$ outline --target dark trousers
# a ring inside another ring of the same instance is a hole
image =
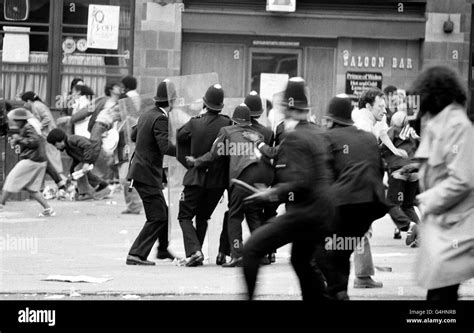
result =
[[[244,204],[244,199],[252,194],[250,191],[240,186],[231,185],[229,191],[229,215],[227,223],[228,238],[230,243],[231,255],[234,259],[243,256],[242,223],[245,217],[251,233],[255,231],[261,224],[261,219],[264,206],[252,204]],[[271,173],[270,176],[267,172],[267,167],[262,163],[255,163],[250,165],[239,175],[238,179],[252,186],[257,183],[268,185],[271,183]]]
[[[204,241],[208,225],[208,221],[220,200],[225,190],[225,188],[208,189],[200,186],[185,186],[179,205],[178,219],[183,233],[183,239],[187,258],[196,252],[202,250],[202,245]],[[193,220],[196,216],[196,229],[193,225]]]
[[[221,234],[220,233],[219,248],[219,252],[229,256],[231,255],[231,244],[229,241],[228,225],[229,211],[226,211],[224,215]],[[263,211],[259,210],[259,216],[260,224],[263,225],[267,224],[273,217],[277,216],[277,209],[279,204],[266,204],[263,209]],[[268,254],[276,253],[276,249],[274,249]]]
[[[441,288],[433,289],[428,290],[427,295],[427,300],[430,301],[456,301],[458,298],[458,290],[460,285],[456,283],[456,285],[449,286]]]
[[[388,184],[387,196],[386,200],[389,207],[389,213],[393,221],[399,230],[403,231],[407,231],[410,223],[411,222],[419,223],[419,219],[414,209],[416,196],[418,189],[418,181],[412,182],[394,178],[390,173]]]
[[[137,256],[143,260],[147,258],[154,244],[158,239],[158,251],[166,251],[168,247],[168,209],[162,190],[159,188],[135,181],[134,182],[134,186],[138,193],[143,203],[145,213],[147,221],[130,249],[129,254],[132,255]]]
[[[328,225],[334,217],[334,209],[329,199],[322,202],[315,200],[311,200],[306,205],[294,205],[283,215],[277,217],[254,232],[246,243],[244,249],[244,274],[248,289],[249,300],[253,298],[261,259],[273,249],[292,243],[291,262],[300,282],[303,300],[313,300],[324,299],[328,297],[324,279],[317,267],[318,262],[312,258],[318,247],[324,246],[324,240],[328,233]],[[318,207],[325,207],[319,210]]]
[[[219,251],[220,253],[224,253],[225,255],[230,256],[231,251],[230,248],[230,244],[228,234],[228,223],[229,211],[227,210],[224,215],[223,220],[223,225],[220,236],[219,243]]]
[[[383,204],[375,203],[362,203],[360,204],[345,205],[338,207],[336,215],[332,225],[330,238],[334,239],[338,242],[341,241],[349,246],[342,249],[337,247],[337,243],[331,242],[334,247],[328,246],[324,249],[325,254],[321,253],[315,253],[315,257],[319,258],[322,271],[327,279],[328,291],[331,296],[335,296],[338,292],[347,291],[350,272],[350,256],[356,249],[351,245],[354,245],[356,240],[361,240],[366,232],[368,231],[372,222],[385,214],[386,208]],[[363,247],[357,250],[363,249]]]

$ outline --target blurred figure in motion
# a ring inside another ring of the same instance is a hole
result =
[[[402,167],[410,163],[410,158],[413,157],[418,145],[420,138],[415,131],[408,123],[408,116],[406,112],[402,111],[398,111],[391,117],[391,125],[388,134],[395,147],[406,151],[409,158],[405,158],[395,155],[384,145],[382,147],[382,155],[387,164],[388,170],[388,188],[386,197],[389,208],[389,213],[396,226],[394,236],[395,240],[401,238],[400,231],[407,232],[406,246],[417,247],[416,238],[416,226],[419,222],[418,216],[415,210],[415,199],[418,189],[418,172],[401,173]]]
[[[2,192],[2,196],[0,206],[1,210],[12,193],[17,193],[23,190],[27,190],[32,198],[36,200],[44,209],[39,215],[40,217],[53,216],[56,214],[52,207],[47,202],[39,191],[46,171],[47,161],[44,139],[27,120],[31,117],[28,110],[22,108],[18,108],[9,112],[8,116],[19,130],[19,133],[13,134],[11,140],[12,145],[19,145],[20,149],[20,160],[13,168],[6,177]]]
[[[427,300],[443,300],[452,301],[458,299],[458,288],[461,283],[474,277],[474,148],[473,141],[474,135],[474,128],[466,113],[467,94],[458,76],[451,68],[436,66],[428,69],[421,73],[410,90],[414,94],[420,96],[420,109],[417,120],[417,128],[424,128],[421,132],[421,143],[414,157],[421,163],[419,168],[421,193],[417,197],[422,217],[422,222],[419,229],[420,247],[415,268],[417,282],[422,287],[428,289]],[[408,165],[405,170],[411,170]]]
[[[269,223],[256,230],[250,237],[244,247],[243,264],[249,299],[253,299],[261,259],[271,251],[292,242],[291,262],[300,282],[303,300],[312,301],[328,298],[325,282],[312,258],[318,247],[324,247],[324,240],[328,233],[328,227],[334,217],[334,198],[331,193],[328,170],[326,164],[326,147],[320,131],[313,125],[304,126],[297,128],[298,119],[306,121],[309,109],[305,92],[305,81],[298,77],[289,80],[285,93],[286,107],[296,121],[287,127],[287,135],[281,144],[279,149],[284,152],[285,160],[279,159],[280,167],[282,171],[279,183],[270,189],[261,191],[247,198],[248,202],[286,202],[286,213],[275,218]]]
[[[370,227],[372,222],[384,216],[387,211],[383,182],[383,164],[376,139],[372,134],[356,128],[351,118],[352,107],[350,99],[337,96],[331,99],[326,116],[324,117],[328,131],[324,134],[328,141],[328,159],[333,181],[333,186],[337,211],[337,217],[331,227],[335,239],[344,239],[344,245],[349,240],[361,240]],[[363,246],[357,249],[348,247],[343,249],[335,248],[336,244],[328,240],[326,248],[330,265],[323,271],[327,279],[328,285],[328,292],[335,298],[341,300],[348,299],[347,290],[350,271],[350,256],[355,251],[365,250]]]

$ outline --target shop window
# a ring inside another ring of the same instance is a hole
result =
[[[86,84],[90,86],[97,96],[103,96],[105,86],[107,81],[115,81],[130,73],[132,64],[130,57],[132,53],[133,32],[132,27],[132,17],[134,2],[127,0],[82,0],[78,1],[70,0],[65,0],[63,4],[62,27],[62,42],[74,40],[76,50],[69,54],[63,54],[61,69],[61,91],[63,94],[69,90],[70,82],[76,77],[82,77]],[[89,8],[89,4],[103,5],[120,6],[118,46],[116,50],[110,50],[95,48],[89,48],[85,51],[77,47],[86,40]]]
[[[283,74],[288,74],[289,77],[297,76],[299,71],[299,52],[278,52],[277,50],[252,51],[251,64],[251,89],[260,92],[260,79],[262,73]]]
[[[0,32],[2,36],[0,39],[0,49],[4,60],[3,51],[4,42],[8,44],[8,39],[16,41],[23,40],[29,48],[29,55],[26,62],[13,60],[11,57],[9,62],[2,62],[1,89],[6,100],[12,100],[19,99],[20,94],[26,91],[35,91],[42,99],[46,99],[47,95],[48,75],[48,56],[50,25],[50,0],[41,0],[29,1],[28,6],[29,11],[26,20],[22,21],[15,21],[9,20],[14,12],[9,9],[14,5],[22,5],[10,0],[0,0]],[[19,34],[11,30],[26,28],[27,32]],[[26,10],[26,6],[20,6],[20,8]],[[6,7],[7,12],[3,11]],[[27,0],[22,3],[26,4]]]

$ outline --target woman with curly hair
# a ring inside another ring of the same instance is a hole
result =
[[[419,163],[419,179],[421,191],[417,198],[422,216],[422,222],[419,227],[420,249],[416,264],[416,277],[418,284],[428,290],[427,300],[457,300],[460,283],[474,277],[474,146],[472,142],[474,135],[474,128],[466,113],[466,92],[457,74],[450,68],[438,66],[427,69],[421,73],[414,83],[411,92],[420,98],[420,109],[418,114],[416,127],[421,131],[421,142],[415,156]],[[410,166],[405,170],[410,170]]]

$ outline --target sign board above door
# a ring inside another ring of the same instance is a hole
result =
[[[267,0],[266,11],[288,12],[295,12],[296,8],[296,0]]]

